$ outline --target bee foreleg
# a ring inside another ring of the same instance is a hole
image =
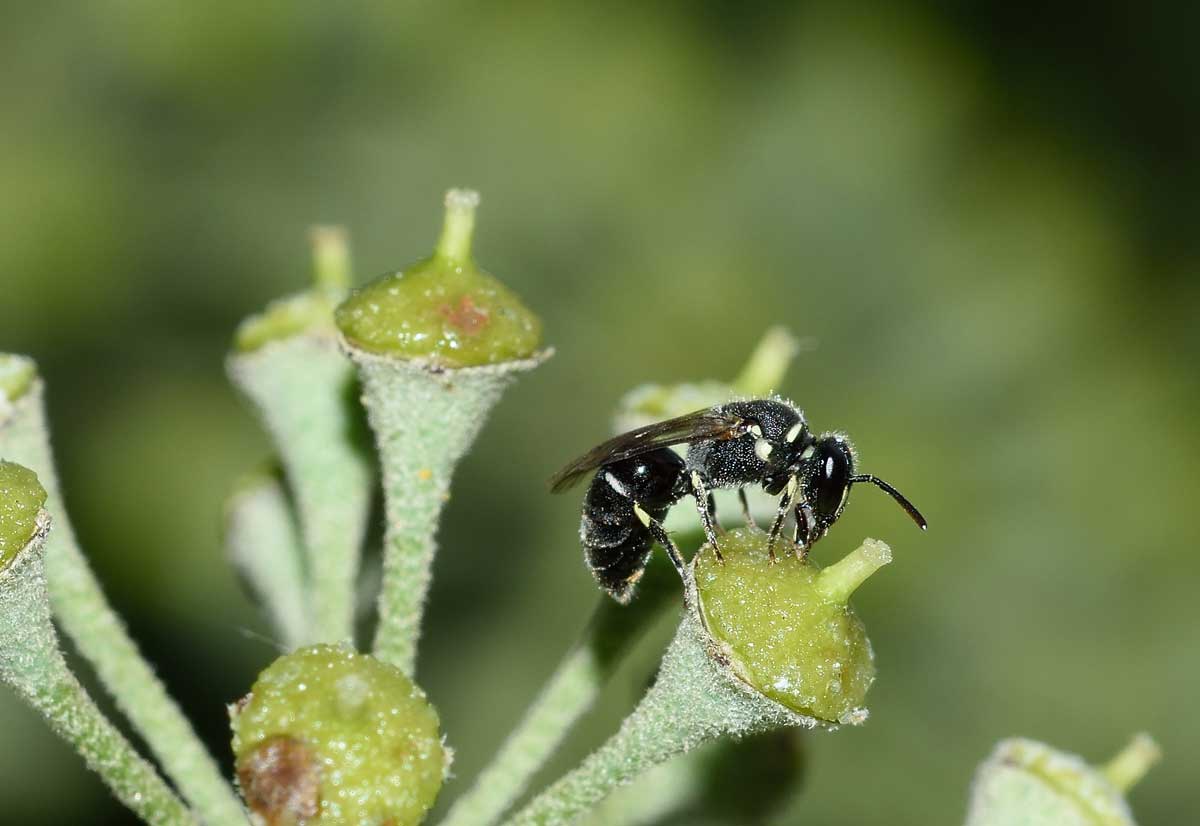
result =
[[[799,560],[804,561],[807,557],[810,548],[811,532],[816,520],[811,507],[805,500],[795,504],[795,523],[793,533],[794,552]]]
[[[798,486],[798,481],[796,477],[792,477],[788,482],[786,489],[780,499],[777,513],[768,536],[768,548],[770,559],[773,563],[776,558],[774,550],[774,546],[790,508]]]

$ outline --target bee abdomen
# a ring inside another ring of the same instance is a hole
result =
[[[599,468],[584,499],[580,533],[588,566],[601,587],[620,602],[627,602],[637,581],[643,572],[653,545],[653,537],[643,518],[647,517],[660,522],[677,499],[678,480],[685,464],[673,451],[664,449]]]

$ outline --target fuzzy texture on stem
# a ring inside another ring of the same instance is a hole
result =
[[[251,352],[234,354],[228,361],[228,372],[234,384],[250,400],[272,438],[282,462],[294,500],[306,551],[311,622],[307,642],[352,642],[357,578],[373,482],[373,473],[357,404],[353,367],[338,348],[336,340],[326,331],[274,340]]]
[[[657,680],[614,736],[575,769],[545,790],[508,822],[509,826],[547,826],[573,823],[608,794],[654,766],[722,736],[739,737],[776,728],[795,726],[812,728],[821,724],[819,720],[794,713],[761,695],[730,676],[713,656],[710,639],[695,614],[688,610],[664,656]]]
[[[35,470],[48,493],[47,508],[55,520],[55,529],[46,543],[45,570],[51,607],[62,629],[72,639],[81,655],[88,660],[124,715],[132,722],[164,769],[203,821],[214,826],[247,822],[245,814],[232,789],[187,720],[137,648],[117,614],[109,604],[78,545],[63,504],[53,463],[43,406],[43,383],[37,378],[27,392],[12,405],[7,418],[0,421],[0,454]]]
[[[249,474],[238,486],[225,507],[225,546],[230,560],[253,597],[265,611],[274,631],[288,651],[303,645],[309,638],[304,559],[294,511],[283,481],[275,467]]]
[[[414,674],[418,636],[436,548],[435,535],[441,512],[447,500],[454,467],[476,438],[492,406],[518,374],[537,366],[549,353],[542,353],[533,358],[472,368],[450,369],[369,353],[346,343],[347,350],[358,366],[363,388],[363,401],[380,458],[386,518],[382,585],[379,600],[379,623],[374,645],[374,655],[410,675]]]
[[[724,739],[662,764],[607,797],[583,822],[587,826],[649,826],[671,824],[760,824],[769,822],[797,793],[803,781],[805,763],[802,734],[795,729],[779,729],[745,737],[739,740]]]
[[[593,704],[628,649],[671,598],[677,598],[679,583],[675,570],[660,557],[655,557],[647,568],[633,602],[624,606],[602,596],[597,608],[580,639],[558,666],[547,683],[486,768],[479,775],[470,789],[456,800],[441,826],[486,826],[496,822],[527,788],[531,778],[561,743],[574,724]]]
[[[197,821],[157,773],[104,716],[69,669],[61,653],[52,621],[43,563],[43,545],[50,526],[50,515],[43,510],[38,518],[36,534],[10,564],[0,570],[0,679],[46,719],[51,728],[78,751],[122,803],[148,823],[164,826],[196,826]]]

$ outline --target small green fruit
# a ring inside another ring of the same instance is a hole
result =
[[[478,193],[453,189],[447,194],[445,225],[434,255],[400,272],[384,275],[354,292],[336,311],[336,323],[350,344],[369,352],[425,362],[438,367],[453,368],[472,367],[528,358],[535,353],[541,341],[541,321],[505,285],[475,264],[470,251]]]
[[[248,805],[269,826],[409,826],[420,823],[436,799],[447,769],[448,754],[441,741],[438,717],[422,691],[398,670],[345,646],[317,645],[281,657],[260,674],[249,695],[231,709],[233,744],[239,781]]]
[[[745,683],[793,711],[831,723],[857,723],[866,717],[862,704],[875,675],[873,652],[863,625],[846,603],[850,594],[869,574],[891,559],[886,545],[870,540],[841,561],[823,570],[813,563],[782,554],[774,564],[770,561],[765,532],[753,529],[739,529],[726,533],[719,544],[725,563],[718,562],[710,546],[703,547],[692,563],[696,590],[704,623],[733,672]]]
[[[1002,741],[987,761],[980,766],[974,782],[966,826],[1134,826],[1134,819],[1123,796],[1160,757],[1159,748],[1147,734],[1140,734],[1120,753],[1104,767],[1092,767],[1079,756],[1061,751],[1038,741],[1019,738]]]
[[[36,366],[32,359],[24,356],[12,354],[0,354],[0,402],[5,401],[14,402],[23,396],[31,386],[36,375]]]
[[[47,498],[47,494],[33,471],[18,464],[0,460],[0,571],[4,570],[33,537],[37,528],[37,517]]]
[[[333,318],[334,309],[346,296],[349,284],[349,255],[344,231],[336,227],[315,227],[311,233],[315,270],[315,284],[308,290],[271,302],[262,313],[248,317],[237,327],[234,344],[235,350],[243,353],[255,351],[272,342],[304,334],[325,334],[331,336],[336,334]]]

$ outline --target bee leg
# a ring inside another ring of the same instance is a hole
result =
[[[793,534],[794,551],[798,559],[803,562],[807,559],[810,547],[811,531],[816,521],[811,506],[806,502],[801,501],[795,505],[795,522]]]
[[[786,489],[780,499],[776,516],[768,536],[768,549],[771,562],[776,560],[774,546],[793,501],[798,485],[797,477],[792,477],[788,482]]]
[[[738,487],[738,495],[742,510],[746,526],[757,531],[758,526],[754,519],[750,509],[748,498],[744,487]]]
[[[662,523],[655,519],[635,501],[633,505],[635,515],[650,532],[654,539],[663,547],[680,576],[686,581],[685,561],[680,551],[669,535]]]
[[[707,507],[716,533],[722,535],[726,533],[717,516],[716,511],[715,495],[711,492],[707,495]]]
[[[723,558],[720,552],[715,526],[715,514],[711,508],[710,494],[706,485],[700,474],[693,471],[690,478],[693,492],[701,522],[704,530],[707,542],[712,545],[718,561],[723,563]]]

